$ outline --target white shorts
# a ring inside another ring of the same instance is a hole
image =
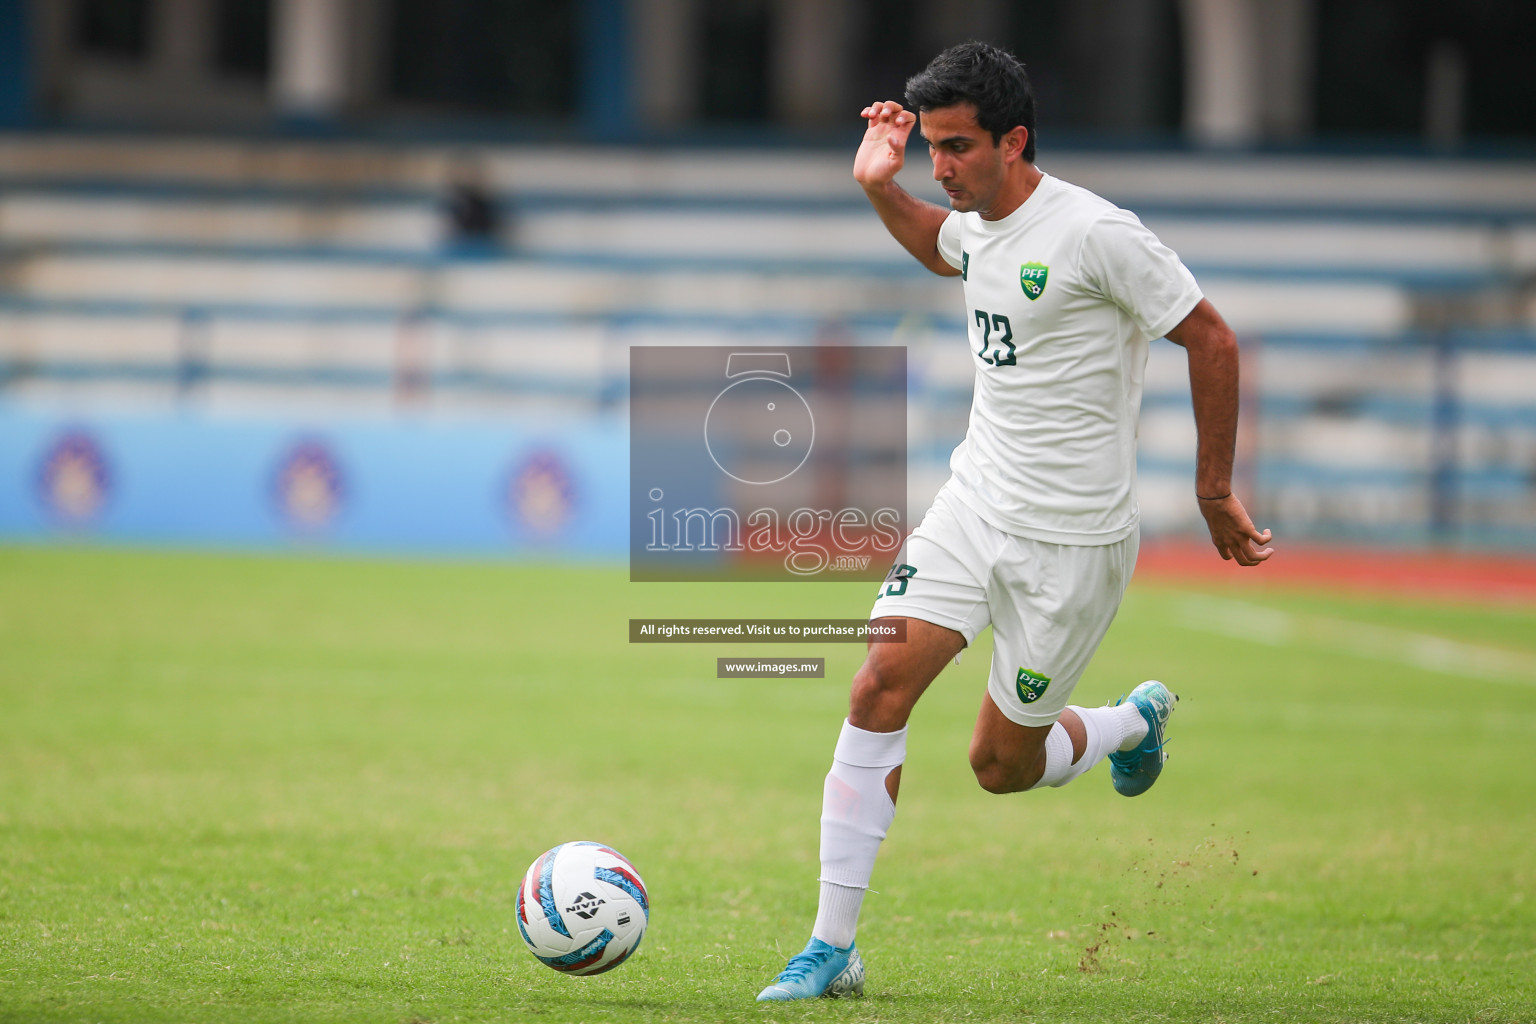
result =
[[[987,625],[993,626],[994,648],[988,686],[989,696],[1006,717],[1022,726],[1046,726],[1055,722],[1067,706],[1071,694],[1115,616],[1137,559],[1139,534],[1102,546],[1059,545],[1008,534],[989,524],[944,487],[907,542],[880,591],[870,618],[896,616],[920,619],[961,632],[969,646]]]

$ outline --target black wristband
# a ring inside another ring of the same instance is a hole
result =
[[[1229,491],[1224,494],[1219,496],[1209,497],[1197,495],[1197,499],[1201,501],[1217,501],[1225,499],[1232,496],[1232,492]]]

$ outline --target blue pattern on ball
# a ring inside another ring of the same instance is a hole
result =
[[[594,870],[594,878],[612,885],[624,891],[634,899],[648,916],[648,899],[644,889],[634,883],[629,877],[622,873],[599,865]]]
[[[559,853],[566,844],[554,848],[547,854],[538,882],[538,899],[541,907],[551,928],[562,936],[571,937],[556,903],[552,888],[552,877],[554,865]]]

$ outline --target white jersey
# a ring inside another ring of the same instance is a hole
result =
[[[1137,425],[1149,339],[1163,336],[1193,310],[1203,296],[1189,269],[1133,215],[1086,190],[1046,175],[1019,209],[995,222],[974,213],[952,212],[939,230],[938,251],[963,274],[971,353],[977,374],[967,435],[951,456],[952,490],[982,518],[1004,532],[1057,544],[1096,545],[1115,543],[1136,531],[1139,515],[1135,493]]]

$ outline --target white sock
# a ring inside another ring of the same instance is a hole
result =
[[[895,807],[885,787],[886,776],[905,759],[906,728],[890,733],[875,733],[855,727],[845,720],[836,746],[832,768],[825,781],[821,829],[821,866],[819,906],[812,936],[841,949],[853,943],[862,902],[869,883],[879,846],[894,818]]]
[[[1032,788],[1064,786],[1089,770],[1112,751],[1132,749],[1144,739],[1147,731],[1146,723],[1134,705],[1128,703],[1110,707],[1088,708],[1069,706],[1083,723],[1086,741],[1083,755],[1074,763],[1071,758],[1072,750],[1070,736],[1059,722],[1054,725],[1046,740],[1046,767],[1041,779]]]
[[[1075,709],[1087,722],[1087,716],[1091,715],[1112,735],[1112,750],[1127,751],[1134,749],[1147,737],[1148,725],[1135,705],[1127,702],[1119,705],[1088,709]]]
[[[1064,785],[1071,779],[1074,766],[1072,762],[1072,742],[1064,726],[1056,722],[1046,737],[1045,746],[1046,764],[1041,778],[1029,788],[1030,790]]]

